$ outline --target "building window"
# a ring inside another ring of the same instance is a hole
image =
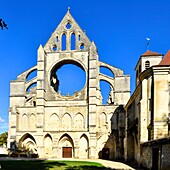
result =
[[[150,63],[151,62],[147,61],[145,63],[145,69],[148,69],[150,67]]]
[[[71,36],[71,50],[75,50],[76,48],[76,37],[74,33],[72,33]]]
[[[64,32],[62,35],[62,51],[65,51],[66,49],[66,34]]]

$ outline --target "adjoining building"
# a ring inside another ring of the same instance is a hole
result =
[[[170,159],[169,161],[170,153],[170,50],[162,60],[163,55],[148,50],[141,56],[135,68],[136,74],[136,89],[127,103],[125,107],[126,113],[126,120],[125,155],[125,160],[136,160],[140,164],[149,169],[155,169],[153,170],[162,169],[170,169]]]
[[[10,96],[9,119],[9,124],[8,147],[16,149],[15,146],[23,148],[27,148],[33,153],[37,153],[39,157],[72,158],[103,158],[107,159],[122,158],[124,153],[123,147],[125,124],[125,114],[123,107],[129,99],[130,95],[130,75],[124,75],[122,70],[100,61],[97,50],[96,45],[88,39],[85,33],[76,22],[68,10],[66,14],[61,22],[53,33],[43,48],[41,44],[38,50],[38,58],[37,65],[18,75],[16,80],[10,81]],[[59,90],[60,86],[60,81],[56,72],[66,64],[72,64],[77,67],[81,68],[84,72],[86,79],[84,87],[80,91],[76,91],[73,95],[62,95]],[[110,93],[107,106],[102,104],[102,97],[100,89],[100,81],[104,81],[110,84]],[[115,76],[111,77],[100,72],[101,67],[107,68]],[[38,74],[30,80],[26,79],[35,72]]]

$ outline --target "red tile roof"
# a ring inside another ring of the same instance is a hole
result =
[[[170,49],[164,57],[159,64],[160,65],[170,65]]]
[[[156,52],[153,52],[149,50],[147,50],[144,54],[140,55],[143,57],[144,56],[163,56],[163,54],[160,54]]]

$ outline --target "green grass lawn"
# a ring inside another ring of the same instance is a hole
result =
[[[32,160],[34,161],[26,160],[9,160],[5,161],[0,161],[0,166],[1,166],[0,170],[108,170],[102,164],[94,162],[78,161],[56,161],[38,160]]]

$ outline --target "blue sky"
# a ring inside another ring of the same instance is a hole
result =
[[[124,70],[124,74],[130,74],[131,78],[131,91],[134,92],[135,76],[134,68],[141,54],[142,54],[147,50],[146,45],[146,37],[151,37],[150,50],[153,51],[165,54],[170,48],[170,23],[169,0],[117,0],[88,0],[84,1],[76,0],[19,0],[0,0],[0,17],[8,24],[9,30],[0,30],[0,82],[1,95],[0,96],[0,133],[7,131],[8,122],[9,90],[10,80],[15,80],[18,74],[19,74],[35,65],[37,60],[37,50],[40,44],[44,46],[47,41],[64,16],[69,5],[71,8],[71,13],[82,29],[85,30],[87,35],[91,41],[94,41],[98,49],[100,60]]]

